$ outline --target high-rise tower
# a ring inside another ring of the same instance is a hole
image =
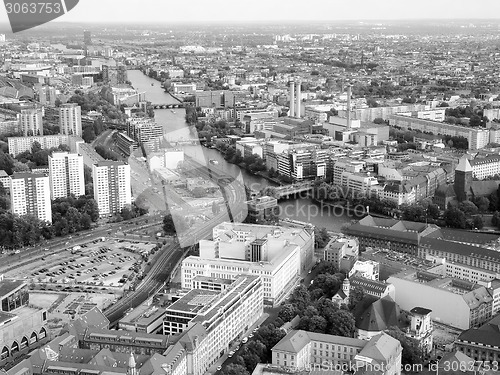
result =
[[[290,81],[290,90],[289,94],[290,98],[290,106],[289,117],[294,117],[295,115],[295,83],[292,79],[292,81]]]
[[[296,116],[294,117],[300,118],[301,116],[301,81],[299,80],[297,80],[296,85],[297,85],[296,90]]]
[[[74,103],[63,104],[59,109],[59,122],[60,130],[61,134],[68,135],[82,136],[81,110],[81,107]]]

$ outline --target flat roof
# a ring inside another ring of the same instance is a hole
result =
[[[21,287],[26,282],[19,280],[15,280],[5,279],[2,281],[0,281],[0,298],[1,298],[13,292],[17,289]]]

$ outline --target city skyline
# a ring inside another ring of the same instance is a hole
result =
[[[307,3],[307,7],[297,0],[287,2],[286,6],[276,1],[255,0],[253,6],[242,11],[240,7],[228,0],[218,0],[208,3],[196,0],[190,3],[190,7],[188,13],[184,3],[161,3],[156,0],[145,0],[140,2],[129,0],[121,1],[119,8],[112,0],[86,0],[79,3],[72,11],[52,22],[91,23],[146,23],[155,24],[163,22],[182,23],[188,22],[205,23],[220,22],[239,23],[260,21],[265,22],[279,21],[288,22],[299,21],[366,21],[442,19],[447,20],[469,20],[479,19],[483,20],[496,19],[491,16],[500,13],[500,3],[493,0],[481,0],[481,6],[472,8],[464,6],[457,6],[457,1],[447,0],[438,3],[427,0],[419,2],[418,7],[409,11],[408,4],[404,2],[392,0],[386,1],[382,4],[372,2],[368,0],[356,0],[349,2],[333,2],[321,0],[312,0]],[[0,15],[0,23],[8,23],[7,14],[4,10]]]

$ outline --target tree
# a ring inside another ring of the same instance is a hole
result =
[[[315,227],[314,231],[315,237],[315,244],[317,248],[324,248],[327,244],[330,239],[330,236],[327,231],[326,228],[321,228]]]
[[[401,361],[403,365],[409,365],[421,363],[423,358],[423,354],[418,344],[415,340],[408,337],[397,327],[392,327],[385,331],[389,335],[396,339],[401,343],[403,351],[402,352],[402,359]]]
[[[488,211],[490,204],[490,202],[488,198],[484,197],[479,197],[475,199],[474,203],[478,208],[480,212],[484,212]]]
[[[239,355],[242,359],[245,364],[245,368],[250,372],[254,372],[253,371],[259,362],[260,363],[261,359],[257,354],[252,351],[248,350],[247,346],[245,346],[243,350]]]
[[[229,364],[221,371],[221,375],[250,375],[250,374],[245,367],[239,364]]]
[[[174,234],[176,233],[175,226],[172,215],[171,214],[168,214],[164,217],[163,222],[163,226],[162,228],[163,230],[166,235],[176,235]]]
[[[258,340],[267,348],[272,348],[285,336],[285,332],[281,329],[277,328],[272,324],[267,324],[269,325],[261,326],[257,331],[254,336]]]
[[[378,124],[385,124],[385,120],[382,118],[375,118],[373,121],[373,123]]]
[[[473,202],[469,201],[464,201],[459,203],[458,208],[461,211],[467,216],[469,217],[477,214],[478,213],[478,209],[476,205]]]
[[[291,303],[287,303],[282,306],[278,314],[278,315],[282,320],[286,322],[290,322],[297,314],[297,312],[295,308]]]
[[[342,283],[343,277],[341,279],[335,275],[329,274],[321,274],[316,277],[314,284],[314,287],[317,288],[322,289],[323,295],[329,298],[333,297],[338,291]]]
[[[298,285],[293,292],[290,297],[290,304],[292,304],[295,308],[298,314],[301,315],[306,309],[310,304],[310,298],[309,293],[307,289],[304,285]]]
[[[353,315],[349,312],[345,310],[339,309],[334,314],[330,323],[330,329],[329,334],[347,337],[354,337],[355,329],[355,319]]]
[[[484,222],[483,218],[479,215],[477,215],[472,218],[472,227],[475,229],[482,229],[484,226]]]
[[[326,274],[336,274],[338,271],[337,267],[335,263],[331,261],[321,261],[318,265],[316,269],[317,275]]]
[[[466,218],[464,212],[454,207],[452,207],[444,211],[444,218],[445,222],[448,227],[463,229],[467,228],[466,227]]]
[[[364,297],[365,295],[364,289],[358,286],[352,286],[350,289],[349,293],[349,297],[348,308],[350,311],[354,310],[354,309]]]

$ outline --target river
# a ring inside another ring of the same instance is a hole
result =
[[[284,200],[279,203],[281,217],[310,223],[319,227],[324,227],[332,231],[339,232],[342,225],[356,218],[351,217],[340,209],[333,210],[327,207],[323,207],[309,199],[296,199]],[[236,177],[241,175],[246,184],[256,191],[273,184],[266,179],[253,175],[233,164],[226,162],[221,154],[216,150],[198,146],[185,146],[184,149],[187,155],[194,157],[195,159],[214,160],[218,161],[217,168],[223,170],[229,175]],[[181,108],[174,109],[155,109],[155,119],[157,123],[162,125],[167,138],[172,141],[197,138],[195,127],[189,127],[185,121],[185,109]],[[128,70],[128,79],[137,90],[145,92],[147,100],[156,103],[177,103],[177,100],[163,90],[159,82],[145,75],[140,70]]]

